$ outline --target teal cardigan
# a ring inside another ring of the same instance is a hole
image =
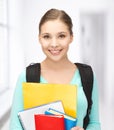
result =
[[[19,77],[18,81],[17,82],[14,94],[12,105],[11,115],[10,120],[10,129],[8,130],[23,130],[23,129],[19,121],[17,114],[19,111],[23,110],[23,105],[22,88],[22,83],[25,82],[26,82],[26,73],[24,70]],[[76,71],[70,83],[71,84],[76,84],[78,87],[78,96],[77,103],[78,101],[77,108],[77,117],[78,119],[77,126],[83,127],[83,120],[86,114],[87,106],[87,100],[85,95],[83,89],[80,77],[79,70],[76,70]],[[91,112],[89,116],[90,116],[90,121],[86,130],[101,130],[100,126],[99,117],[99,109],[98,92],[97,83],[95,77],[94,75],[94,79],[92,95],[93,104],[91,110]],[[41,75],[40,80],[40,82],[43,83],[47,83],[47,82]]]

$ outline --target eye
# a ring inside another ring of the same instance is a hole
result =
[[[49,39],[51,37],[48,35],[44,35],[43,38],[45,39]]]
[[[60,34],[59,37],[60,38],[62,39],[66,37],[64,34]]]

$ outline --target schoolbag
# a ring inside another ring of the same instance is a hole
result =
[[[84,124],[83,126],[85,130],[88,124],[90,119],[89,120],[89,115],[91,110],[92,102],[92,96],[93,80],[93,72],[91,66],[85,64],[79,63],[73,63],[78,67],[81,78],[81,80],[83,88],[84,91],[87,99],[88,105],[87,111],[86,115],[84,119]],[[29,82],[40,82],[40,72],[41,70],[40,63],[36,63],[34,64],[30,64],[30,65],[26,67],[26,81]]]

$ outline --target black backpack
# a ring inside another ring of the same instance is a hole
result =
[[[83,89],[85,93],[88,103],[87,113],[84,119],[84,124],[83,126],[85,130],[89,122],[89,115],[91,110],[92,102],[92,96],[93,80],[93,72],[91,66],[84,64],[80,63],[76,63],[74,64],[78,67],[81,78]],[[40,82],[40,72],[41,70],[40,63],[34,63],[36,64],[32,64],[26,67],[26,81],[29,82]]]

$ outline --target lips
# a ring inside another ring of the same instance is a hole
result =
[[[49,52],[53,55],[59,55],[62,50],[63,49],[59,50],[49,50]]]

